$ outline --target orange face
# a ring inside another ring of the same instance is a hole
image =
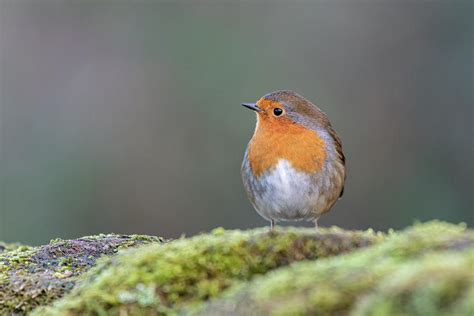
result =
[[[284,159],[290,162],[296,170],[308,173],[314,173],[321,170],[326,157],[326,145],[316,132],[292,121],[287,115],[286,111],[283,105],[277,102],[267,100],[262,98],[256,104],[261,111],[256,113],[258,118],[256,129],[249,146],[248,153],[248,157],[251,169],[253,173],[256,177],[260,177],[267,170],[277,165],[280,159]]]
[[[278,102],[268,100],[261,98],[262,99],[258,100],[256,104],[258,108],[262,110],[261,112],[256,112],[259,114],[259,118],[275,119],[275,124],[277,118],[279,122],[280,120],[286,116],[286,112],[283,106]]]

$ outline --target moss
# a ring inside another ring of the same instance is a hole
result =
[[[468,295],[474,292],[473,260],[474,256],[474,232],[466,229],[465,225],[453,225],[437,222],[431,222],[426,224],[419,224],[400,233],[392,233],[383,243],[345,255],[311,262],[303,262],[277,270],[253,281],[233,288],[219,300],[211,302],[199,308],[188,310],[191,314],[214,315],[396,315],[472,315],[472,303]]]
[[[354,310],[354,316],[371,315],[417,315],[421,316],[426,315],[472,315],[474,311],[474,305],[473,301],[474,295],[474,249],[461,253],[442,252],[428,255],[419,260],[415,260],[399,266],[376,286],[373,292],[363,299]]]
[[[163,245],[156,244],[162,239],[139,236],[100,235],[76,240],[55,240],[47,246],[33,248],[25,247],[0,253],[0,315],[29,312],[33,306],[43,305],[33,311],[33,315],[158,315],[162,314],[241,315],[416,315],[471,315],[474,308],[472,297],[474,293],[474,232],[463,225],[455,225],[434,221],[415,225],[401,232],[390,231],[388,235],[372,232],[352,232],[334,228],[316,230],[312,229],[280,228],[271,234],[265,229],[242,231],[229,231],[219,228],[210,233],[173,241]],[[154,243],[131,249],[124,249],[114,256],[103,258],[96,263],[97,257],[114,255],[119,249],[150,242]],[[53,301],[67,292],[63,298]]]
[[[24,246],[5,248],[12,250],[0,252],[0,315],[11,314],[22,314],[32,310],[35,306],[46,304],[68,292],[74,285],[78,276],[93,266],[99,257],[113,255],[120,249],[124,247],[131,247],[142,244],[162,241],[159,237],[139,236],[135,235],[129,236],[109,234],[111,235],[90,236],[72,240],[55,239],[49,245],[38,247],[30,247]]]
[[[1,242],[0,240],[0,254],[5,253],[5,252],[14,250],[18,249],[22,248],[21,249],[25,250],[31,247],[18,243],[9,243]]]
[[[104,260],[84,276],[81,283],[65,298],[56,302],[53,307],[36,310],[36,315],[46,315],[79,314],[83,315],[108,314],[114,315],[123,314],[174,314],[181,307],[201,302],[220,295],[223,290],[241,282],[247,281],[256,275],[262,275],[271,270],[302,260],[311,260],[333,256],[367,246],[384,239],[384,235],[371,232],[350,232],[335,228],[316,230],[312,229],[280,228],[271,233],[265,228],[243,232],[217,229],[211,233],[174,241],[161,247],[150,245],[127,251],[109,260]]]

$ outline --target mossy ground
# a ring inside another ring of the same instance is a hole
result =
[[[316,231],[312,229],[280,228],[272,233],[268,233],[268,228],[246,231],[225,231],[221,229],[214,230],[211,234],[205,234],[186,239],[176,240],[161,247],[150,245],[127,251],[107,261],[103,261],[85,275],[82,281],[66,299],[58,301],[53,307],[36,311],[38,315],[58,315],[65,314],[90,315],[101,314],[105,315],[174,314],[179,308],[201,302],[220,295],[222,291],[238,283],[247,281],[256,275],[263,275],[269,271],[302,260],[313,260],[337,255],[370,245],[384,239],[384,235],[371,232],[352,232],[334,228]]]
[[[218,228],[211,233],[172,241],[163,245],[151,244],[125,250],[112,257],[99,259],[95,267],[81,275],[89,267],[71,273],[77,283],[69,293],[57,300],[66,290],[61,290],[59,295],[31,303],[31,293],[24,307],[50,303],[34,310],[32,315],[174,315],[178,314],[219,315],[405,315],[473,315],[474,304],[471,298],[474,293],[474,232],[463,226],[434,221],[412,226],[400,232],[382,233],[345,231],[337,228],[324,229],[280,228],[270,234],[266,228],[246,231],[226,231]],[[13,270],[38,280],[27,259]],[[71,275],[62,278],[61,264],[55,264],[56,282],[66,281]],[[78,255],[86,249],[78,248],[72,252]],[[11,312],[14,307],[10,303],[4,310]],[[13,274],[5,274],[0,264],[0,276]],[[39,258],[29,254],[26,258]],[[7,253],[19,253],[18,249]],[[24,248],[27,253],[34,249]],[[44,249],[41,253],[52,253]]]
[[[93,266],[99,257],[113,255],[120,249],[140,245],[146,243],[158,243],[164,240],[157,237],[135,235],[129,236],[111,234],[94,236],[71,240],[54,240],[48,245],[37,247],[31,247],[14,244],[2,246],[4,251],[0,252],[0,315],[17,314],[27,313],[37,306],[46,304],[60,297],[73,288],[78,276]]]
[[[369,248],[348,254],[322,260],[298,263],[286,268],[279,269],[253,281],[234,288],[226,294],[224,298],[212,302],[191,311],[192,314],[209,315],[374,315],[473,315],[474,271],[474,232],[468,230],[462,225],[452,225],[436,222],[425,224],[419,224],[400,233],[391,234],[384,242]]]

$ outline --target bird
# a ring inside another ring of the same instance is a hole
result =
[[[248,198],[258,214],[270,222],[270,230],[273,231],[276,223],[282,221],[306,221],[313,222],[316,229],[318,228],[318,218],[328,212],[343,195],[346,176],[346,163],[341,140],[331,124],[326,114],[304,97],[290,90],[278,90],[264,95],[255,103],[240,103],[245,107],[256,112],[257,120],[254,133],[246,148],[241,168],[242,179]]]

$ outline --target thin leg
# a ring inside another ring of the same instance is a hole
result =
[[[315,228],[317,231],[319,227],[318,223],[318,219],[315,219],[314,222]]]
[[[272,219],[270,222],[270,231],[272,232],[274,229],[275,225],[275,221]]]

